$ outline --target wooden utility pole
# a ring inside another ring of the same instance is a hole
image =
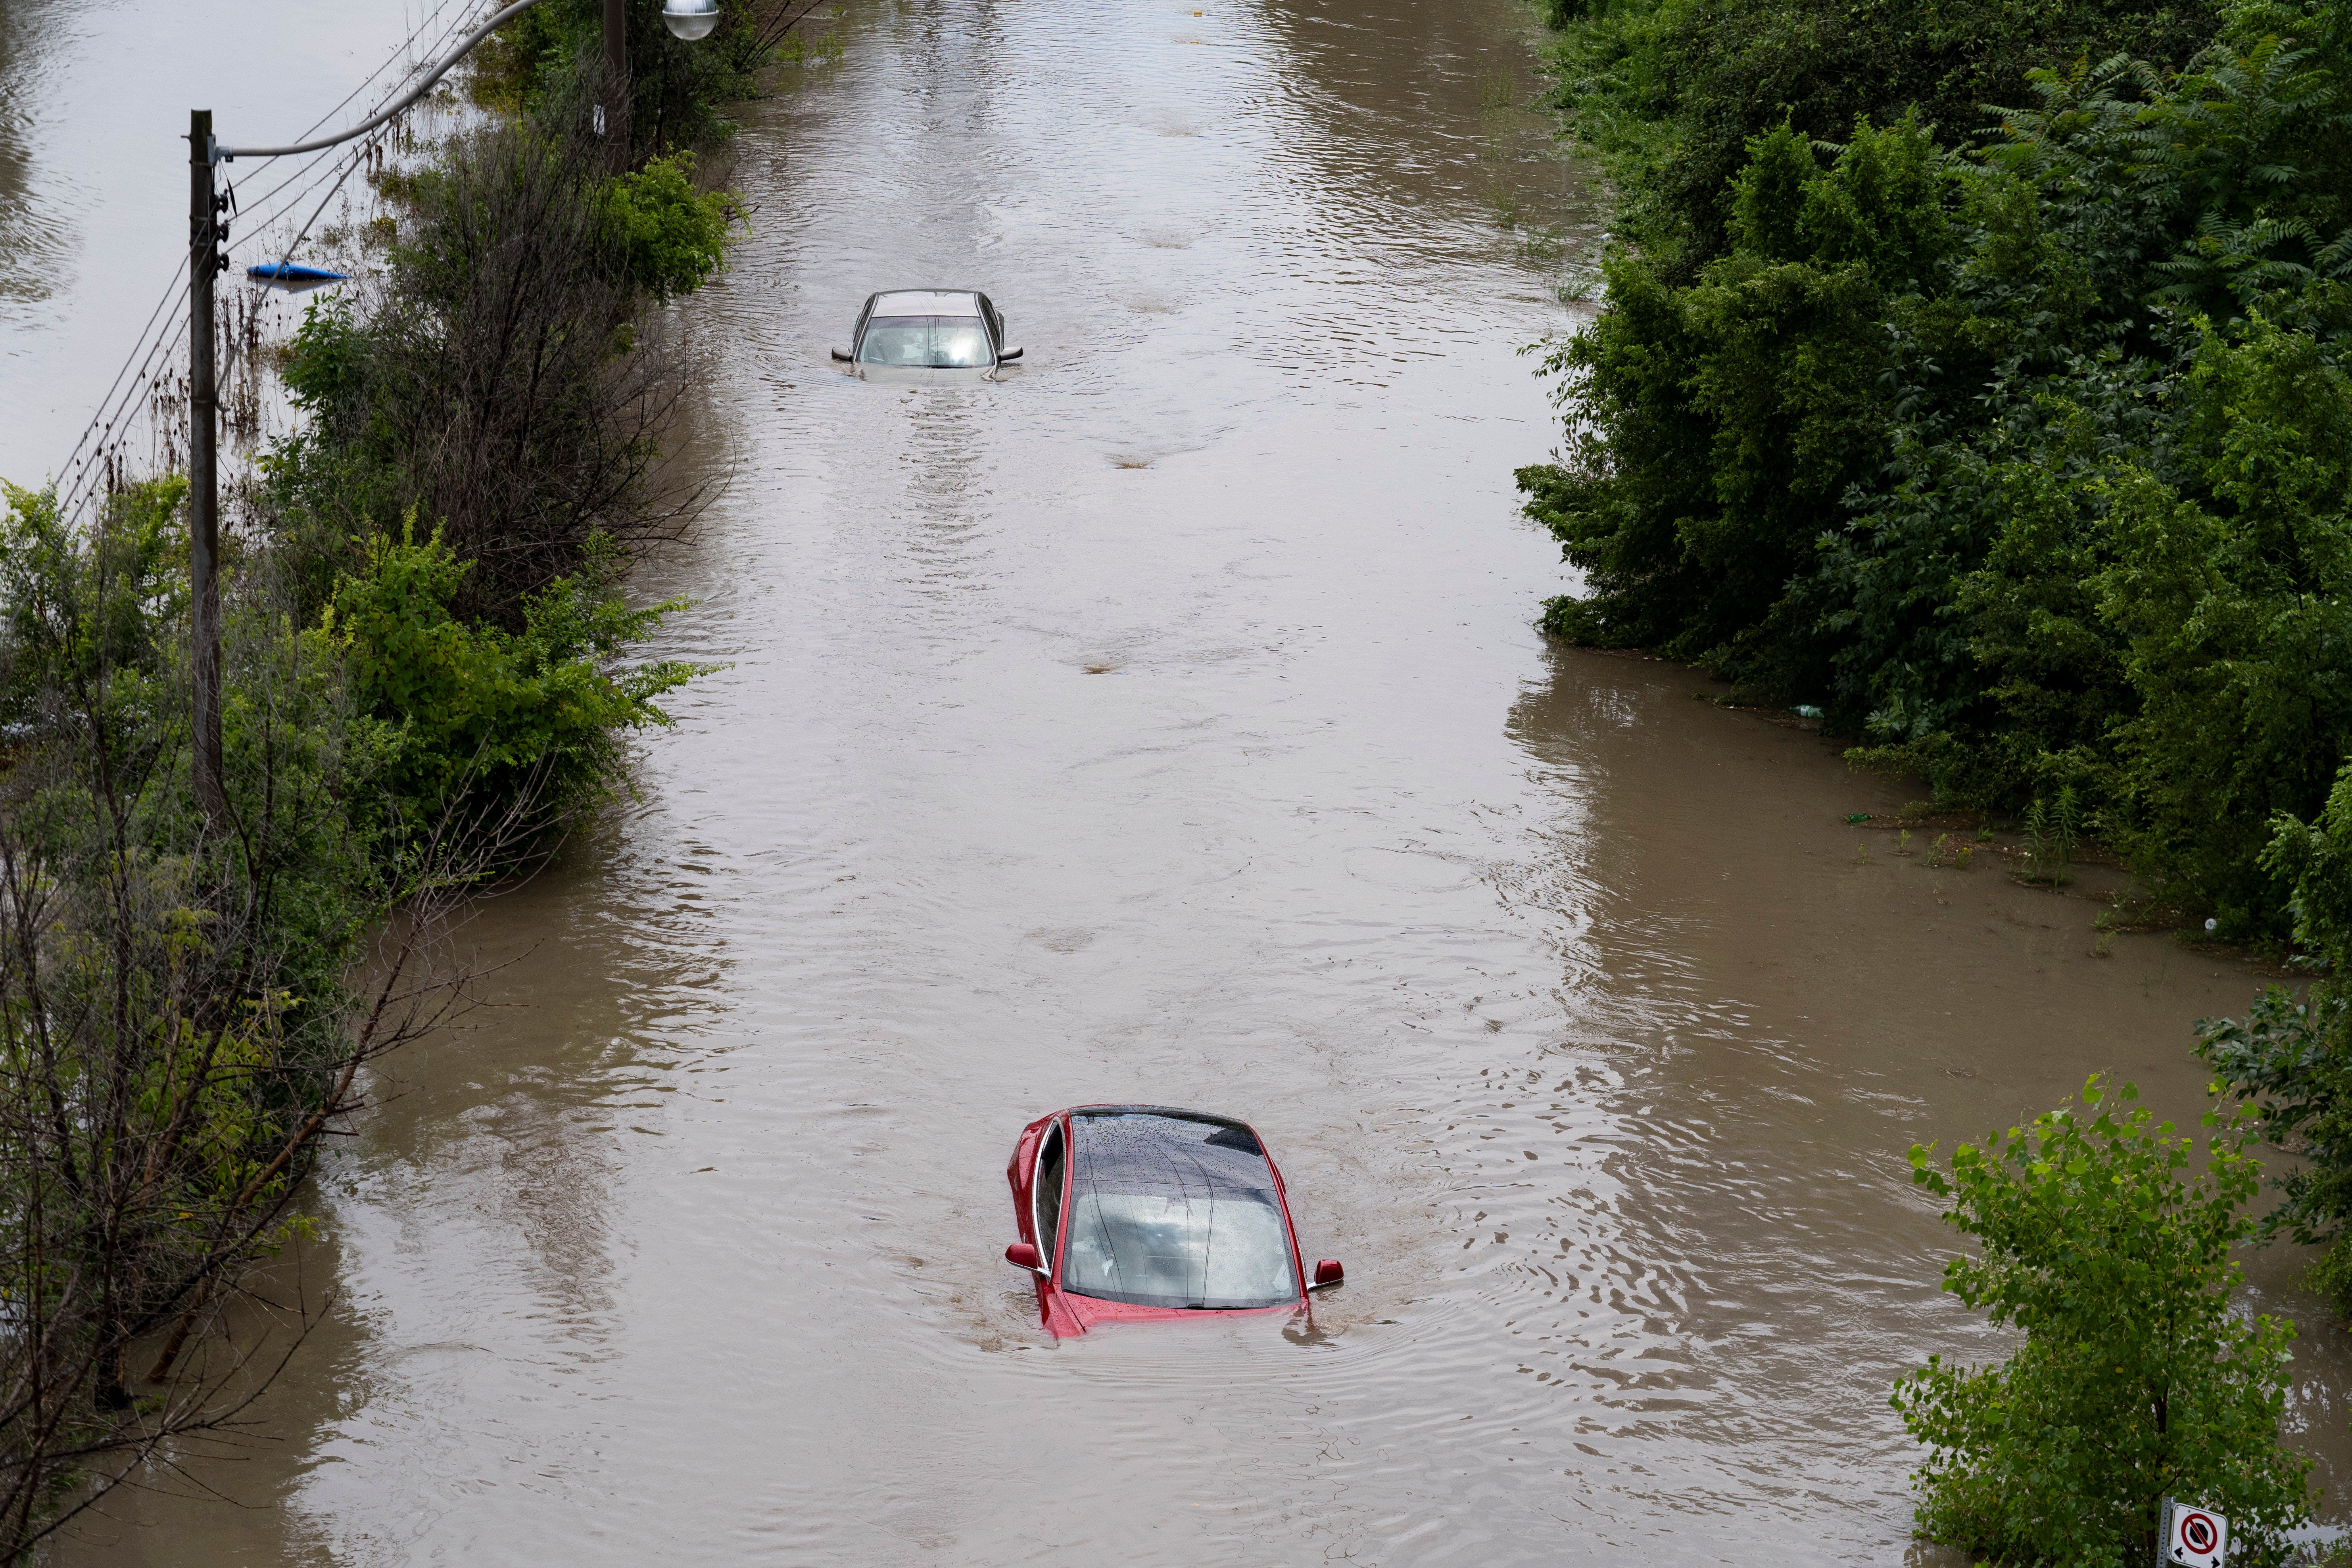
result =
[[[226,824],[227,804],[223,778],[218,583],[217,405],[214,285],[226,237],[222,198],[217,193],[211,110],[191,111],[190,300],[190,542],[193,689],[192,775],[196,801],[207,823],[217,828]]]
[[[603,0],[603,26],[607,97],[612,100],[606,111],[604,132],[612,143],[621,149],[625,159],[630,144],[631,93],[626,56],[625,0]]]

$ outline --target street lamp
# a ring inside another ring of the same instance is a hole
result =
[[[538,4],[540,0],[516,0],[490,16],[432,68],[413,89],[383,110],[346,132],[283,147],[230,148],[214,140],[211,110],[191,111],[191,376],[190,504],[194,711],[194,784],[201,810],[215,827],[228,820],[222,760],[218,582],[217,395],[215,356],[215,279],[226,264],[226,198],[216,192],[216,165],[240,156],[260,160],[322,150],[366,135],[411,107],[488,35]],[[603,0],[603,25],[607,90],[617,98],[613,133],[625,147],[628,94],[625,39],[626,0]],[[665,0],[664,23],[682,41],[707,37],[719,20],[719,0]],[[599,104],[594,117],[600,135],[606,130],[605,106]]]
[[[662,14],[665,24],[672,35],[686,42],[698,41],[709,36],[719,19],[719,0],[667,0]]]

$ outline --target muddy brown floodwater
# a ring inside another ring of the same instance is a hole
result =
[[[1555,438],[1522,344],[1564,326],[1560,249],[1593,239],[1588,194],[1529,114],[1526,15],[1507,0],[863,0],[839,7],[840,61],[795,70],[746,116],[740,175],[758,211],[735,271],[677,314],[709,368],[692,460],[724,488],[696,538],[645,574],[645,593],[691,596],[656,651],[719,664],[643,749],[639,796],[478,922],[502,1010],[395,1063],[363,1135],[328,1161],[299,1282],[332,1309],[258,1406],[252,1444],[118,1497],[64,1554],[75,1564],[455,1563],[1943,1563],[1908,1541],[1905,1443],[1886,1391],[1930,1352],[1991,1355],[2000,1344],[1935,1288],[1951,1240],[1908,1182],[1905,1149],[2028,1117],[2107,1069],[2181,1116],[2200,1108],[2189,1020],[2243,1005],[2255,975],[2152,934],[2093,955],[2095,903],[1910,858],[1843,816],[1899,806],[1903,787],[1851,774],[1819,737],[1692,700],[1702,680],[1672,666],[1546,647],[1528,622],[1561,576],[1552,544],[1516,518],[1509,474]],[[1309,1324],[1213,1321],[1051,1341],[1001,1250],[1013,1235],[1002,1167],[1016,1129],[1044,1110],[1085,1100],[1189,1103],[1249,1117],[1282,1159],[1307,1250],[1349,1266]],[[909,389],[845,377],[824,357],[871,289],[935,282],[988,289],[1029,354],[1002,384]],[[2293,1421],[2340,1517],[2352,1356],[2278,1254],[2259,1257],[2252,1301],[2305,1318]]]

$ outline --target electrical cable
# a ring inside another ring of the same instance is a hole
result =
[[[158,374],[155,364],[158,350],[163,351],[166,373],[172,353],[185,336],[187,322],[183,319],[168,339],[148,340],[167,310],[188,300],[187,257],[183,255],[173,277],[99,404],[98,409],[79,437],[64,466],[70,488],[63,514],[69,517],[79,508],[104,466],[103,455],[117,421],[126,422],[139,393],[154,389]],[[457,5],[458,17],[441,27],[424,60],[413,61],[394,80],[404,85],[463,24],[465,8],[458,0],[440,0],[382,64],[307,128],[304,136],[333,117],[401,61]],[[328,171],[319,166],[342,161],[322,156],[296,168],[257,199],[257,206],[299,185],[278,209],[257,217],[247,230],[246,244],[258,239],[269,227],[298,206],[323,181]],[[327,199],[331,201],[367,153],[363,146],[335,179]],[[301,232],[304,237],[324,209],[323,201]],[[233,181],[226,192],[243,216]],[[95,435],[96,447],[88,451],[88,465],[76,474]],[[127,387],[123,381],[134,364],[139,368]],[[421,91],[410,94],[401,108],[423,95]],[[446,61],[434,79],[449,68]]]
[[[301,205],[338,161],[329,150],[301,164],[275,185],[256,197],[257,208],[264,208],[295,185],[301,184],[275,207],[244,224],[245,238],[232,243],[231,251],[259,240],[270,227]],[[423,58],[415,61],[400,74],[392,91],[396,92],[432,58],[464,23],[465,9],[460,6],[457,17],[442,27]],[[401,54],[409,53],[457,0],[446,0],[400,45]],[[307,135],[358,96],[357,89],[303,132]],[[370,82],[382,76],[392,62],[372,73]],[[347,171],[336,177],[338,184],[348,178]]]
[[[285,253],[278,264],[281,268],[290,261],[291,254],[297,249],[352,173],[356,171],[365,160],[363,149],[361,153],[352,157],[343,174],[330,189],[292,242],[284,247]]]
[[[354,146],[344,164],[341,174],[338,175],[333,184],[313,210],[310,216],[298,232],[292,241],[284,247],[278,262],[280,268],[289,262],[293,252],[298,249],[329,205],[342,189],[352,174],[363,166],[376,144],[376,138],[371,137]],[[308,185],[276,214],[256,225],[247,236],[248,241],[258,238],[277,218],[292,210],[300,198],[307,195],[311,188],[315,188],[316,181]],[[404,110],[411,104],[448,68],[446,64],[440,72],[436,72],[434,78],[426,81],[399,107]],[[221,367],[224,374],[235,361],[235,346],[233,342]],[[512,7],[493,20],[492,26],[520,11],[522,6]],[[488,29],[485,28],[471,40],[459,52],[459,56],[470,49]],[[436,46],[446,43],[449,35],[455,31],[458,24],[453,23],[450,27],[445,30]],[[412,68],[410,71],[404,74],[400,79],[404,82],[414,74],[416,68]],[[314,123],[311,129],[315,129],[317,124],[323,122],[323,116],[322,121]],[[236,246],[232,245],[229,248],[233,251]],[[278,189],[284,189],[282,184]],[[412,42],[416,35],[412,35]],[[400,90],[396,86],[394,91]]]
[[[100,402],[97,410],[78,438],[61,471],[72,476],[93,436],[100,437],[101,449],[115,423],[129,414],[131,402],[153,381],[151,370],[158,345],[147,340],[166,310],[188,298],[184,281],[188,262],[184,254],[156,305]],[[455,0],[443,0],[382,65],[378,66],[358,87],[313,122],[313,129],[339,111],[405,55],[446,11]],[[265,199],[301,179],[307,169],[297,169],[265,195]],[[73,496],[67,509],[68,516],[78,505],[87,482],[73,482]],[[135,363],[140,370],[126,390],[122,382]],[[90,475],[100,467],[92,452]],[[287,211],[308,192],[297,192]],[[260,221],[263,227],[279,215],[271,215]],[[184,333],[184,326],[173,335],[173,343]],[[451,28],[444,28],[442,37],[446,39]],[[124,393],[118,406],[117,392]],[[233,184],[228,194],[236,200]]]
[[[402,57],[409,53],[430,27],[455,5],[459,5],[460,20],[449,23],[427,51],[424,59],[414,61],[397,79],[403,83],[436,53],[461,24],[464,8],[458,0],[442,0],[438,7],[395,49],[396,53],[342,100],[299,133],[305,137],[340,111]],[[279,183],[256,198],[257,206],[268,203],[329,159],[320,156],[297,167]],[[289,208],[300,202],[302,193],[299,193],[285,205]]]
[[[457,0],[442,0],[396,48],[393,55],[373,71],[341,100],[322,114],[305,131],[304,135],[337,113],[414,47],[418,40]],[[139,359],[148,331],[152,330],[156,318],[175,297],[184,297],[184,290],[178,288],[181,275],[184,270],[186,263],[184,257],[173,278],[165,287],[163,299],[141,332],[125,360],[123,369],[127,370],[131,363]],[[287,178],[257,199],[265,203],[299,180],[313,164],[291,171]],[[115,382],[100,400],[101,419],[93,419],[92,428],[101,422],[103,411],[120,383],[122,372],[119,370]],[[445,41],[457,25],[453,24],[443,29],[440,41]],[[288,210],[301,199],[301,192],[287,204]],[[281,213],[259,220],[264,226]],[[417,68],[414,65],[410,68],[411,73]],[[403,72],[404,79],[410,72]]]
[[[183,281],[187,267],[187,258],[184,254],[172,279],[167,283],[163,295],[135,339],[131,352],[99,403],[98,410],[68,456],[65,467],[69,471],[79,458],[92,432],[98,430],[102,423],[109,423],[107,411],[131,364],[142,360],[142,347],[168,307],[186,299],[187,289]]]
[[[404,100],[390,110],[379,114],[358,129],[339,139],[339,142],[352,141],[369,130],[383,123],[413,105],[491,31],[534,4],[537,0],[521,0],[517,4],[508,6],[478,29]],[[285,247],[278,265],[282,268],[290,262],[291,257],[353,174],[365,163],[376,142],[373,136],[354,147],[342,171],[292,240]],[[454,24],[441,35],[439,44],[446,44],[450,34],[456,31],[457,24]],[[267,229],[267,223],[256,226],[251,237],[257,237]],[[401,79],[404,82],[415,72],[413,68]],[[291,210],[293,204],[289,202],[280,214],[276,216]],[[324,145],[331,147],[340,143],[329,142]],[[273,153],[263,155],[274,156],[280,155]],[[232,350],[230,363],[235,359]],[[305,187],[304,195],[311,187]],[[299,152],[299,148],[289,151]]]
[[[69,520],[89,498],[108,450],[107,437],[115,434],[114,426],[118,419],[127,426],[134,399],[141,389],[152,389],[155,384],[155,372],[150,369],[160,354],[165,372],[188,328],[185,312],[178,312],[178,322],[168,338],[158,338],[140,362],[140,372],[111,416],[106,420],[102,428],[94,425],[100,434],[99,443],[89,453],[86,468],[73,479],[59,515]],[[184,287],[179,292],[179,301],[185,301],[188,291]],[[113,445],[120,447],[119,437]]]
[[[273,158],[308,153],[348,142],[376,128],[417,101],[488,34],[537,4],[539,0],[515,0],[481,25],[457,48],[437,65],[407,96],[348,131],[336,136],[275,148],[221,149],[221,155],[227,160],[242,155],[256,158]]]

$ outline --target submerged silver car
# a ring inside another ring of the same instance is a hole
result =
[[[862,367],[988,371],[1022,357],[1023,349],[1006,344],[1004,319],[984,294],[968,290],[896,290],[870,295],[859,315],[850,348],[831,350],[833,359]]]

